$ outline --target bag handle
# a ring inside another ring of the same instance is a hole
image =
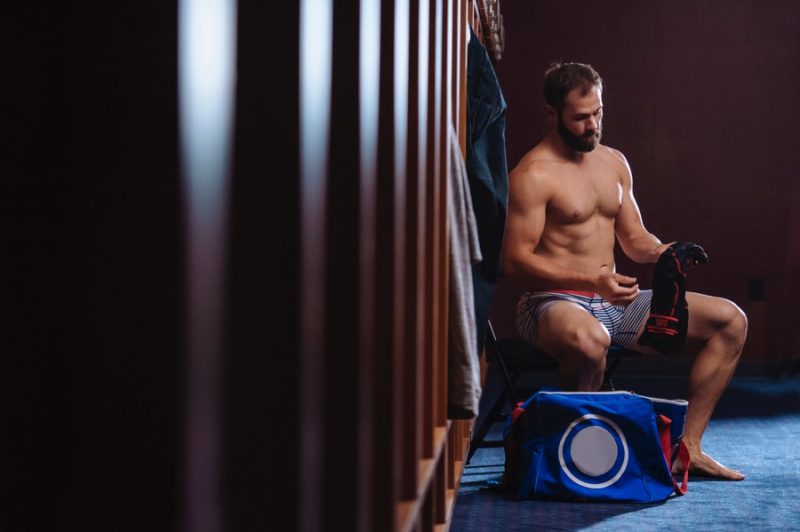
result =
[[[674,489],[677,495],[684,495],[688,488],[688,474],[691,461],[688,449],[683,441],[679,441],[674,450],[671,443],[670,428],[673,420],[663,415],[659,414],[657,418],[660,441],[666,463],[672,477]],[[676,451],[684,467],[683,472],[682,485],[678,484],[671,472],[674,451]]]

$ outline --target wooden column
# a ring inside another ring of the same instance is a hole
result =
[[[330,31],[329,49],[321,48],[314,60],[330,67],[330,86],[301,87],[301,93],[323,98],[317,104],[324,112],[311,136],[299,136],[304,144],[325,135],[325,145],[301,145],[301,169],[315,168],[316,173],[300,173],[301,237],[299,242],[302,291],[299,333],[304,371],[312,373],[301,380],[302,407],[315,410],[304,414],[301,451],[302,469],[297,505],[302,530],[439,530],[447,527],[461,473],[468,424],[446,420],[447,383],[448,266],[447,183],[449,172],[449,128],[459,131],[464,145],[465,30],[472,8],[461,0],[382,0],[374,2],[307,0],[325,15],[330,8],[329,26],[318,28],[317,42]]]

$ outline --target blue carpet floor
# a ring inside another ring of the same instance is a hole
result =
[[[487,488],[487,482],[499,478],[503,468],[504,457],[502,448],[479,448],[465,469],[455,507],[451,528],[452,532],[545,530],[564,531],[587,530],[623,530],[650,531],[673,530],[716,531],[746,530],[751,531],[800,530],[800,378],[786,378],[775,380],[736,377],[722,398],[704,437],[704,449],[721,462],[744,472],[748,477],[742,482],[724,482],[691,477],[687,495],[654,505],[593,503],[575,503],[525,500],[519,501]],[[632,376],[615,379],[616,388],[632,390],[645,395],[674,398],[685,397],[685,378],[636,378]],[[499,438],[501,426],[497,423],[488,439]]]

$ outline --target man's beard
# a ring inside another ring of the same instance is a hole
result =
[[[599,145],[602,134],[602,129],[599,125],[597,130],[580,137],[575,135],[566,128],[560,116],[558,118],[558,131],[561,137],[567,146],[573,150],[584,153],[593,151]]]

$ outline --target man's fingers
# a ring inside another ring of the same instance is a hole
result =
[[[688,249],[688,253],[690,257],[697,261],[708,262],[708,258],[707,254],[704,249],[700,246],[696,244],[691,244]]]
[[[615,293],[613,298],[610,302],[617,305],[626,306],[635,300],[639,293],[638,283],[628,287],[619,286]]]
[[[637,283],[634,283],[632,286],[628,287],[623,287],[622,292],[625,296],[625,297],[629,297],[634,298],[638,295],[639,291],[639,287]]]
[[[674,246],[674,250],[678,257],[684,262],[689,257],[695,259],[695,261],[707,263],[709,262],[708,256],[704,249],[698,244],[691,242],[681,242]]]
[[[637,283],[637,279],[636,278],[623,275],[619,274],[615,274],[615,279],[618,284],[626,287],[631,286]]]

